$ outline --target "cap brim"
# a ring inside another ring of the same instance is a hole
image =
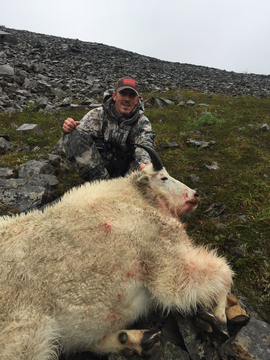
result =
[[[116,90],[118,92],[125,89],[129,89],[133,91],[137,94],[138,97],[139,95],[138,91],[134,89],[135,88],[127,85],[124,86],[120,87]]]

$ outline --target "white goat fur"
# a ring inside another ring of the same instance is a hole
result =
[[[193,245],[176,215],[192,207],[186,200],[194,199],[194,191],[169,176],[165,169],[155,173],[151,164],[141,171],[133,173],[127,177],[84,185],[65,194],[60,202],[45,209],[43,213],[37,210],[28,214],[0,220],[0,356],[6,360],[56,360],[59,352],[92,351],[120,351],[119,344],[106,344],[106,337],[116,341],[113,334],[136,320],[154,306],[161,306],[165,309],[177,309],[185,313],[195,310],[198,305],[211,306],[215,303],[220,307],[213,310],[221,320],[225,319],[225,304],[232,280],[232,272],[224,259],[202,247]]]

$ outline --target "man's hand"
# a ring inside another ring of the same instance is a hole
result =
[[[63,126],[62,128],[64,132],[69,133],[75,129],[80,123],[80,121],[75,121],[71,118],[67,118],[64,122]]]

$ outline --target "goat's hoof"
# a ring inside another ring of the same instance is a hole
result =
[[[235,305],[226,309],[226,315],[229,321],[230,321],[236,324],[241,324],[245,325],[249,322],[250,318],[250,317],[246,310],[238,304],[239,305]]]
[[[160,341],[160,338],[161,332],[155,329],[154,329],[146,331],[143,335],[143,337],[140,345],[141,345],[144,350],[147,350],[152,349],[155,344]]]
[[[156,329],[151,330],[124,330],[118,332],[118,340],[121,345],[122,349],[121,351],[125,356],[129,356],[136,353],[146,359],[150,358],[153,351],[155,351],[156,345],[160,342],[160,338],[161,332]]]
[[[204,320],[199,317],[197,317],[195,322],[197,326],[209,333],[212,333],[213,331],[212,325],[207,321]]]
[[[222,339],[222,342],[226,341],[230,337],[228,331],[226,322],[222,322],[216,318],[212,310],[208,309],[200,309],[197,313],[196,321],[196,325],[207,332],[216,334],[218,337]]]
[[[223,342],[224,342],[230,338],[230,336],[227,328],[227,324],[225,323],[223,324],[222,324],[218,326],[218,330],[221,336]]]
[[[236,324],[244,326],[249,322],[250,318],[249,316],[245,315],[239,315],[235,317],[230,319],[230,321]]]
[[[197,316],[198,318],[214,325],[218,325],[218,321],[213,312],[211,309],[200,309],[199,311],[198,309]]]
[[[249,321],[250,319],[250,315],[247,310],[232,293],[227,298],[227,302],[226,315],[229,321],[234,324],[242,327],[246,325]]]

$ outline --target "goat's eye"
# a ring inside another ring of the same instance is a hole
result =
[[[164,181],[168,180],[168,178],[166,177],[162,177],[161,180]]]

